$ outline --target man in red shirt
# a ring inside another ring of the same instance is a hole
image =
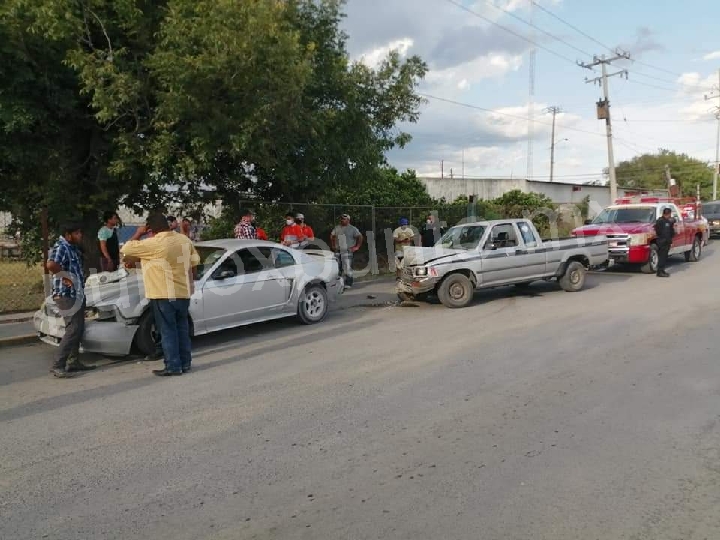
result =
[[[300,249],[307,247],[309,243],[314,241],[315,237],[314,232],[310,226],[305,223],[305,218],[303,214],[300,213],[296,215],[295,220],[302,233],[302,239],[300,243]]]
[[[298,248],[304,239],[302,229],[295,221],[293,214],[289,213],[285,215],[286,223],[280,235],[280,243],[289,247]]]

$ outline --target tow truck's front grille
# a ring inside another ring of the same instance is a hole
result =
[[[626,254],[629,250],[629,236],[626,234],[607,234],[606,236],[608,239],[608,247],[610,254]]]

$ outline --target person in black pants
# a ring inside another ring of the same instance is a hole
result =
[[[658,256],[658,260],[657,277],[669,277],[669,274],[665,270],[669,253],[675,233],[675,221],[671,216],[671,208],[664,208],[662,216],[657,221],[655,225],[655,230],[657,238]]]

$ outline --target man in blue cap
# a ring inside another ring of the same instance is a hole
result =
[[[393,235],[395,253],[396,273],[396,277],[398,280],[401,276],[403,264],[402,265],[404,246],[413,246],[415,238],[415,232],[409,225],[409,219],[402,217],[399,221],[399,227],[394,230]]]

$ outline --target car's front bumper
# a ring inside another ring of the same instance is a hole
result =
[[[85,324],[85,330],[81,344],[81,351],[120,356],[129,355],[138,326],[115,321],[99,321],[87,320]],[[41,309],[34,314],[33,321],[34,327],[40,340],[54,346],[58,346],[65,332],[65,325],[62,317],[47,314]]]

